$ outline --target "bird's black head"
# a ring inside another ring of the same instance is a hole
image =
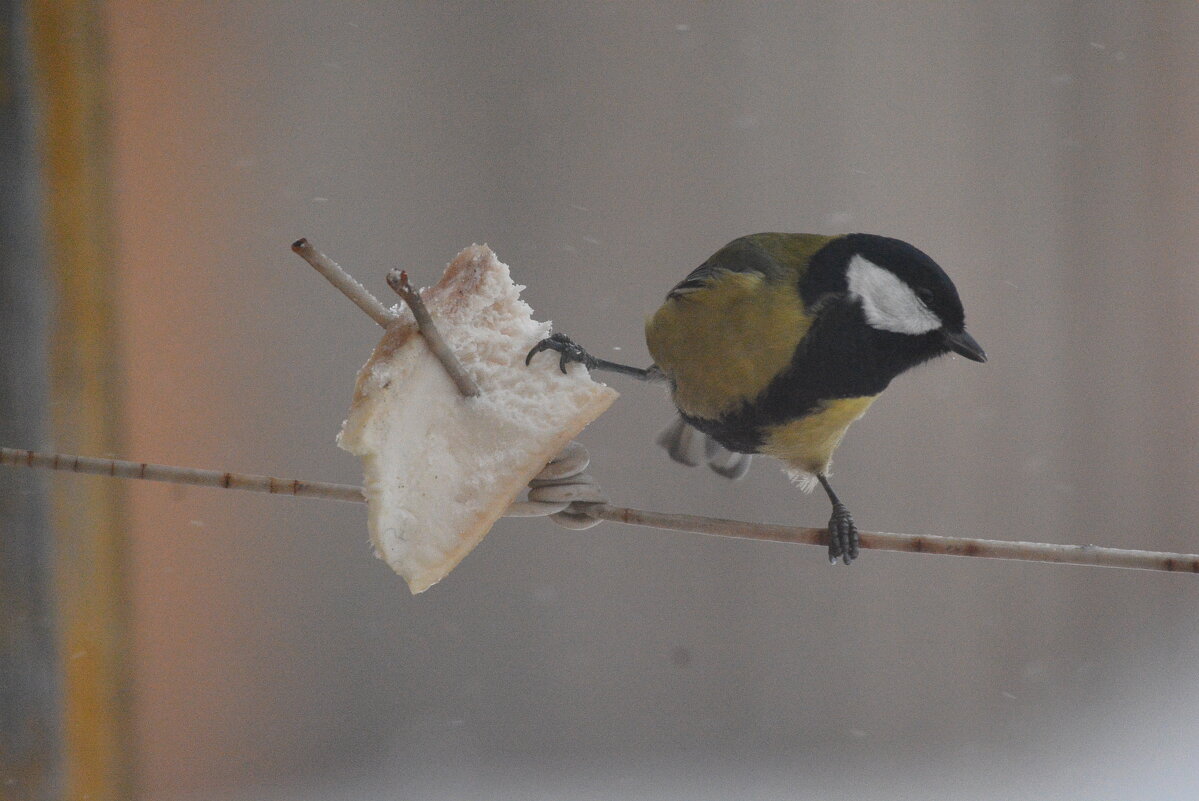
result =
[[[851,234],[833,240],[814,255],[799,288],[804,302],[810,308],[829,295],[847,296],[860,304],[865,324],[905,349],[920,352],[926,359],[952,350],[974,361],[986,361],[985,352],[964,329],[964,311],[955,286],[946,274],[929,256],[906,242],[891,238],[866,234]]]

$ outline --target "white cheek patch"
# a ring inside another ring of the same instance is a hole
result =
[[[910,287],[893,273],[871,262],[860,255],[854,255],[851,260],[846,274],[849,292],[861,301],[867,322],[874,328],[892,332],[915,335],[935,330],[942,326],[941,319],[921,302]]]

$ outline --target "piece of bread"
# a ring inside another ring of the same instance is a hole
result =
[[[398,322],[390,326],[358,376],[351,409],[337,440],[340,447],[363,458],[371,540],[378,555],[403,577],[415,595],[440,580],[475,546],[545,464],[617,398],[617,392],[590,379],[584,367],[574,364],[563,375],[556,359],[539,359],[527,367],[523,359],[532,346],[550,333],[550,324],[536,322],[504,265],[488,247],[475,245],[462,251],[447,268],[438,284],[422,292],[421,296],[444,339],[481,388],[481,397],[464,398],[429,349],[406,306]]]

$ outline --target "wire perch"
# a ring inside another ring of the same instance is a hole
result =
[[[517,517],[547,516],[567,528],[588,528],[605,520],[646,527],[762,541],[827,546],[827,529],[792,527],[634,509],[610,504],[596,481],[585,473],[589,460],[585,447],[574,441],[531,482],[528,500],[512,504],[505,515]],[[1199,554],[1168,553],[1104,547],[861,531],[861,548],[867,549],[1189,573],[1199,573]],[[64,471],[351,502],[366,502],[360,486],[107,459],[0,448],[0,465]],[[381,326],[388,327],[398,317],[328,257],[302,238],[291,247]],[[433,351],[451,373],[469,377],[448,348]],[[408,294],[420,298],[394,270],[388,282],[413,307]],[[426,310],[423,316],[414,310],[414,315],[427,340],[440,339]]]
[[[585,528],[604,520],[639,526],[753,540],[826,546],[827,531],[822,528],[802,528],[632,509],[590,499],[598,494],[598,486],[581,472],[587,468],[587,450],[575,441],[534,480],[529,501],[513,503],[505,516],[526,517],[550,515],[569,528]],[[861,531],[861,547],[868,549],[1177,572],[1199,573],[1199,555],[1101,547]],[[0,464],[266,493],[362,503],[366,501],[358,486],[145,463],[0,448]]]

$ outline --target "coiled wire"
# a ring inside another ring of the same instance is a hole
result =
[[[585,473],[590,461],[588,450],[578,441],[572,441],[531,481],[527,500],[513,503],[504,515],[512,517],[534,517],[549,516],[552,521],[568,529],[585,530],[599,524],[601,520],[586,513],[581,505],[596,503],[608,503],[608,499],[596,480]]]

